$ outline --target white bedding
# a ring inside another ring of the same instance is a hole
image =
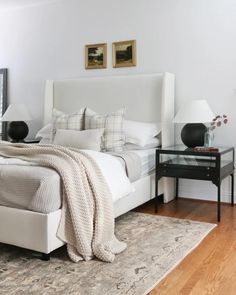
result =
[[[61,206],[61,194],[60,177],[54,170],[44,167],[40,167],[36,164],[18,159],[13,159],[0,157],[0,205],[24,209],[44,213],[52,212],[58,210]],[[127,177],[123,167],[117,158],[108,154],[89,150],[83,150],[87,153],[97,162],[108,184],[112,194],[113,201],[114,203],[135,190]],[[147,176],[153,172],[155,167],[155,149],[150,149],[146,150],[133,150],[133,152],[138,155],[141,161],[141,177]],[[42,188],[44,191],[44,198],[43,201],[40,192]],[[28,184],[27,186],[22,185],[26,180]]]
[[[0,156],[0,205],[26,209],[43,213],[47,213],[52,212],[60,208],[61,204],[60,181],[59,175],[51,169],[44,167],[38,167],[37,164],[17,159],[7,159]],[[118,159],[110,155],[90,150],[83,150],[87,153],[96,161],[102,172],[109,186],[112,196],[114,202],[134,191],[134,188],[130,182],[121,164]],[[39,191],[44,184],[47,188],[48,195],[44,199],[40,198]],[[27,186],[22,186],[21,183],[25,183],[25,181],[29,182]]]
[[[143,177],[149,175],[153,173],[155,169],[155,158],[156,148],[151,148],[153,149],[137,150],[133,150],[131,151],[138,155],[141,161],[141,177]]]

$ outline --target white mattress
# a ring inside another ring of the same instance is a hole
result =
[[[8,159],[8,165],[0,165],[0,172],[1,190],[4,194],[0,192],[0,205],[17,208],[46,213],[52,212],[58,210],[61,206],[61,185],[60,178],[56,171],[45,167],[40,167],[36,165],[29,166],[29,165],[24,166],[20,165],[18,166],[11,163],[12,159]],[[154,171],[155,165],[155,149],[150,149],[146,150],[137,150],[131,151],[137,154],[141,161],[141,178],[150,174]],[[46,194],[44,194],[44,201],[40,200],[40,192],[42,186]],[[19,164],[21,164],[21,160],[19,160]],[[25,185],[28,181],[28,185]]]

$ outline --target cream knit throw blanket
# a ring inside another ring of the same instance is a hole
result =
[[[93,159],[85,153],[75,149],[70,149],[59,146],[45,145],[12,144],[0,142],[0,155],[11,158],[15,157],[23,160],[36,162],[41,166],[45,166],[55,169],[61,177],[63,185],[63,196],[62,215],[57,234],[59,238],[67,243],[67,248],[70,258],[75,262],[82,260],[90,260],[95,256],[100,259],[107,262],[112,262],[116,254],[120,253],[126,248],[126,244],[117,240],[114,234],[114,223],[112,197],[108,186],[99,168]]]

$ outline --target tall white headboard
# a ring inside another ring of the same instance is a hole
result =
[[[127,119],[149,122],[162,122],[162,145],[167,146],[174,143],[174,129],[172,121],[174,116],[175,78],[173,74],[169,73],[158,73],[154,74],[135,75],[121,76],[113,76],[89,78],[83,78],[71,80],[53,81],[46,81],[46,88],[45,97],[44,120],[45,125],[51,120],[53,107],[68,113],[74,112],[82,107],[86,106],[100,113],[110,112],[125,106]]]

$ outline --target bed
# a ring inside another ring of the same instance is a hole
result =
[[[174,75],[170,73],[156,73],[158,74],[137,75],[91,78],[84,78],[72,80],[54,81],[47,81],[45,90],[44,119],[45,124],[51,120],[53,107],[68,113],[87,105],[100,113],[107,113],[119,108],[125,106],[127,111],[126,118],[133,120],[148,122],[162,122],[162,127],[161,138],[162,146],[167,146],[174,143],[174,130],[172,122],[174,115]],[[48,254],[64,244],[56,235],[61,215],[60,209],[47,214],[40,213],[28,210],[13,208],[5,206],[0,206],[0,242],[14,245],[43,253],[45,260],[49,258]],[[135,191],[114,203],[114,212],[115,218],[150,200],[155,197],[154,174],[152,173],[141,178],[134,183]],[[168,202],[173,199],[173,183],[171,179],[164,179],[160,184],[160,193],[164,193],[164,202]]]

